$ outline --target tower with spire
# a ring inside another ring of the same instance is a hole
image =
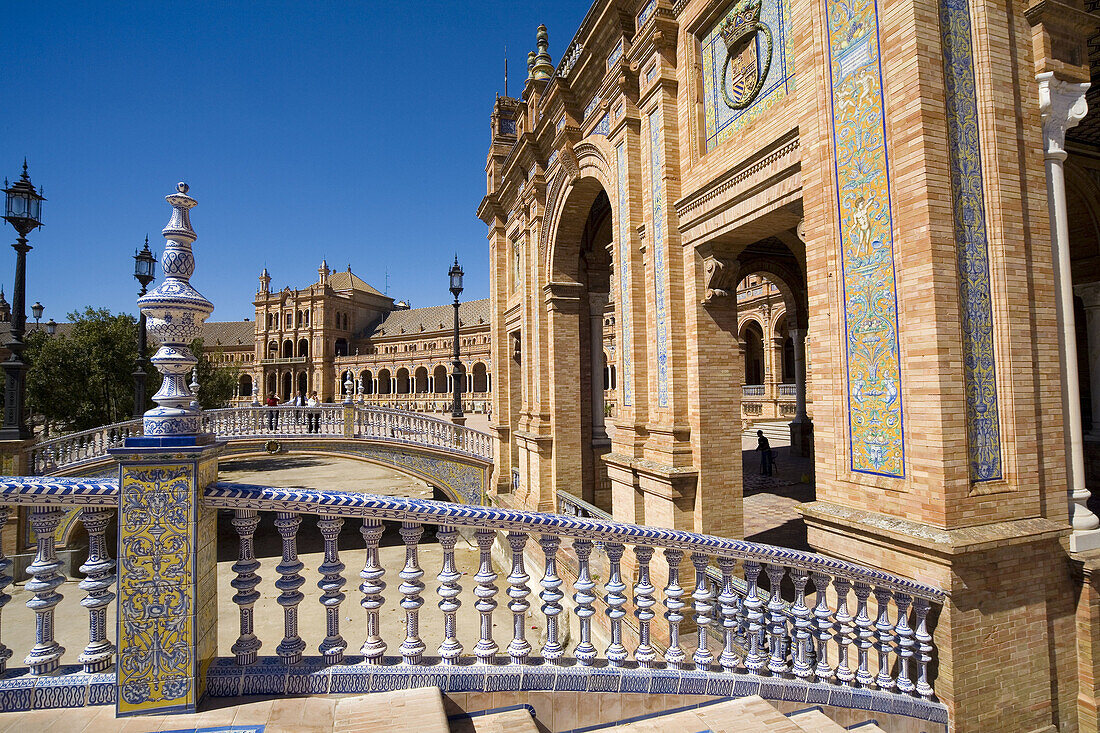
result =
[[[270,283],[271,279],[266,267],[264,267],[259,277],[260,285],[259,294],[268,294],[270,291]]]

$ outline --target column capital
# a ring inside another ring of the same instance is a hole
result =
[[[1100,308],[1100,282],[1076,284],[1073,287],[1075,295],[1081,298],[1086,309]]]
[[[1039,91],[1039,104],[1042,118],[1044,139],[1044,158],[1064,160],[1066,156],[1064,147],[1066,131],[1075,126],[1084,118],[1088,110],[1085,94],[1091,84],[1070,82],[1058,79],[1054,72],[1044,72],[1036,75]]]

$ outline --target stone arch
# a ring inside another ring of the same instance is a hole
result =
[[[378,373],[378,394],[385,395],[391,394],[391,372],[386,368],[381,368]]]
[[[433,385],[435,394],[446,394],[448,391],[447,387],[448,375],[448,371],[445,365],[441,364],[434,367],[432,374],[433,380]]]
[[[241,374],[238,383],[238,396],[243,397],[247,397],[251,396],[253,387],[253,379],[251,375],[247,374]]]
[[[424,366],[420,366],[415,369],[413,376],[413,391],[418,394],[424,394],[428,393],[428,369]]]
[[[760,385],[764,383],[765,377],[765,359],[764,326],[757,318],[747,318],[743,323],[739,324],[738,338],[744,346],[744,366],[743,383],[747,385]]]
[[[277,358],[279,353],[279,346],[278,341],[272,340],[268,343],[267,352],[267,358]]]
[[[285,339],[282,344],[282,349],[281,358],[289,358],[293,357],[293,342],[289,339]]]
[[[297,349],[297,357],[309,357],[309,344],[307,339],[302,338],[298,340]]]
[[[597,146],[590,143],[583,143],[574,148],[578,153],[578,174],[572,177],[563,168],[551,183],[551,191],[548,197],[539,240],[539,258],[545,257],[544,265],[549,281],[579,282],[571,266],[575,254],[579,256],[578,243],[589,209],[601,189],[610,197],[610,192],[618,190],[607,159]]]
[[[486,393],[489,391],[488,386],[488,369],[484,362],[478,361],[473,365],[472,372],[472,393]]]
[[[410,375],[409,370],[405,367],[400,367],[396,373],[396,394],[410,394]]]
[[[362,385],[362,393],[366,395],[374,395],[374,386],[373,382],[374,378],[373,371],[366,369],[360,373],[360,377]]]
[[[789,321],[796,328],[806,328],[808,323],[808,306],[805,288],[802,283],[806,280],[801,272],[796,272],[784,264],[765,257],[755,257],[739,262],[738,271],[732,282],[738,284],[751,274],[762,273],[780,292]],[[765,326],[764,333],[768,332]]]

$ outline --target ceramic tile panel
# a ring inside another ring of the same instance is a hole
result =
[[[668,287],[664,238],[665,206],[663,186],[662,153],[663,138],[661,109],[657,108],[648,115],[648,125],[649,137],[652,228],[650,243],[653,261],[657,363],[657,402],[660,407],[668,407],[668,334],[667,291]]]

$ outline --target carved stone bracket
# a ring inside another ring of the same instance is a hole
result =
[[[711,255],[704,258],[704,305],[715,305],[715,299],[722,297],[732,297],[735,292],[736,283],[735,279],[739,270],[736,262],[727,260]]]
[[[1065,160],[1066,152],[1064,147],[1066,131],[1075,126],[1084,118],[1088,110],[1085,94],[1091,84],[1069,82],[1056,78],[1054,72],[1045,72],[1037,75],[1039,90],[1039,102],[1043,125],[1045,157]]]

